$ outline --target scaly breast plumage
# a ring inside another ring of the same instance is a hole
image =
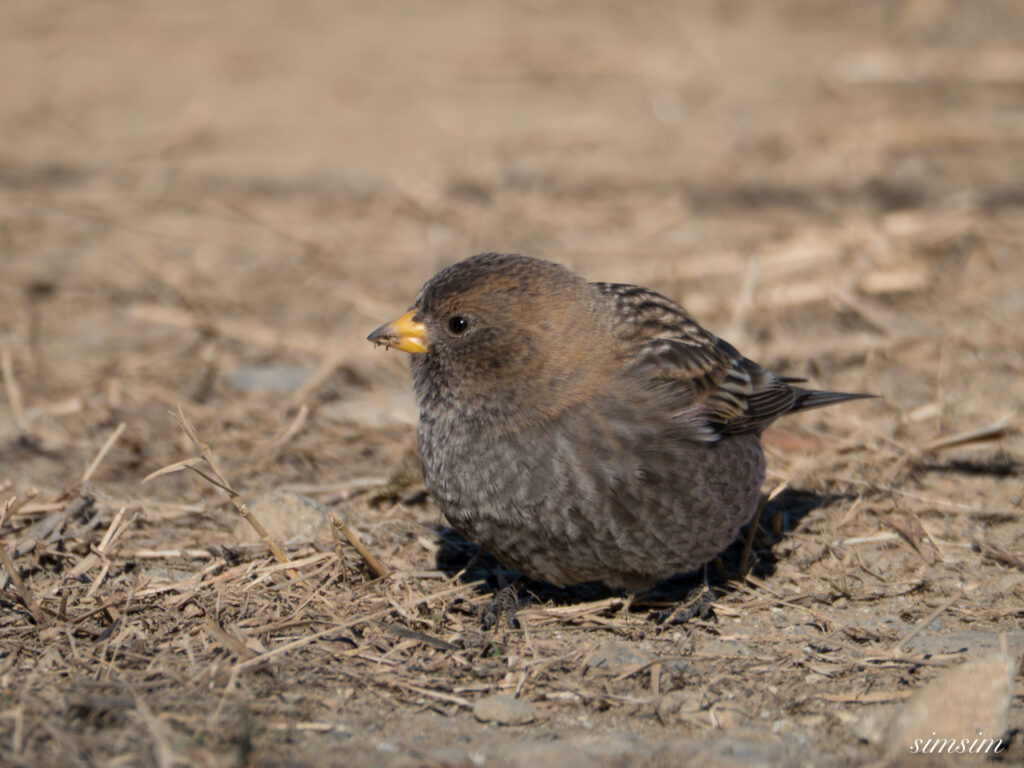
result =
[[[426,483],[454,529],[525,575],[558,585],[598,579],[617,585],[643,584],[702,564],[727,545],[755,508],[763,469],[758,438],[748,435],[690,448],[661,421],[628,418],[594,418],[594,414],[570,413],[530,432],[491,437],[467,424],[438,431],[432,423],[421,424],[420,437]]]

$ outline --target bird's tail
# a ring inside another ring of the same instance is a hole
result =
[[[874,398],[878,395],[862,393],[846,393],[818,390],[810,390],[799,388],[793,388],[796,392],[796,398],[790,411],[791,413],[830,405],[851,400]]]

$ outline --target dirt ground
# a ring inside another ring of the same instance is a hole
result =
[[[953,721],[1007,740],[1004,763],[1024,762],[1024,508],[1024,257],[1024,7],[1016,0],[569,2],[78,2],[0,1],[0,342],[4,394],[0,408],[0,763],[7,765],[393,766],[860,765],[876,760],[930,764],[893,725],[925,706],[925,732]],[[594,279],[639,283],[665,292],[760,363],[823,388],[879,393],[880,397],[785,419],[766,433],[769,502],[753,543],[758,565],[747,579],[736,575],[737,550],[708,572],[716,594],[713,615],[680,623],[672,607],[704,583],[690,576],[636,600],[590,587],[559,592],[534,584],[523,592],[519,628],[480,629],[493,569],[447,529],[416,474],[414,407],[403,356],[370,347],[365,334],[407,308],[424,280],[442,266],[482,250],[521,252],[565,263]],[[225,491],[191,470],[143,478],[198,451],[171,414],[179,404],[233,489],[267,524],[293,565],[281,565],[248,530]],[[1000,648],[1003,673],[975,673],[967,687],[917,689]],[[344,518],[389,574],[378,579],[358,551],[323,518]]]

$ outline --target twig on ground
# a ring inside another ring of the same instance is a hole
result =
[[[332,514],[330,519],[336,530],[340,532],[357,551],[367,565],[374,573],[378,578],[385,578],[391,574],[390,570],[379,561],[365,546],[360,540],[357,533],[346,523],[338,518],[337,516]]]
[[[43,622],[43,614],[38,604],[34,599],[31,592],[22,580],[8,553],[6,545],[0,544],[0,561],[6,570],[13,585],[16,593],[32,616],[37,627],[42,626]]]
[[[145,483],[159,476],[186,469],[194,471],[209,482],[225,491],[238,512],[255,531],[279,563],[290,563],[288,557],[277,543],[269,534],[259,520],[252,515],[238,493],[233,489],[221,470],[217,461],[210,448],[201,439],[179,404],[175,419],[196,448],[200,452],[200,456],[180,461],[162,468],[149,475],[141,482]],[[293,579],[299,579],[299,574],[293,569],[288,569],[288,576]],[[196,467],[204,463],[209,469],[213,477]]]
[[[19,430],[25,434],[29,434],[27,423],[25,418],[23,402],[20,389],[14,375],[13,362],[9,347],[5,345],[0,351],[0,369],[13,419]]]
[[[927,452],[937,452],[947,448],[956,447],[981,442],[986,442],[999,439],[1008,434],[1024,426],[1024,419],[1017,418],[1005,420],[989,426],[942,437],[935,438],[924,446],[923,450]]]
[[[890,650],[893,652],[897,652],[908,642],[915,637],[921,632],[933,621],[964,596],[959,592],[945,601],[923,618],[907,635],[892,646]]]
[[[979,537],[972,537],[972,541],[981,553],[990,558],[999,562],[1024,570],[1024,559],[1017,556],[998,546],[984,540]]]
[[[105,457],[124,431],[126,427],[126,422],[121,422],[109,436],[83,474],[80,480],[80,484],[84,486],[92,477]]]

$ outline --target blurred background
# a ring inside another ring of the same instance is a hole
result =
[[[944,343],[959,334],[994,339],[1015,355],[995,355],[1019,376],[1022,268],[1017,251],[1024,161],[1024,10],[1013,0],[980,4],[967,0],[593,3],[491,2],[253,2],[4,2],[0,62],[7,75],[0,104],[0,334],[33,413],[0,429],[37,432],[55,447],[71,445],[95,424],[72,424],[81,407],[139,409],[150,418],[178,399],[239,406],[227,375],[258,388],[290,391],[320,364],[360,402],[350,410],[367,425],[415,418],[398,355],[372,355],[364,334],[406,306],[436,269],[480,250],[517,251],[566,263],[595,279],[640,283],[663,291],[751,355],[794,374],[831,371],[823,386],[881,391],[938,433],[950,404],[937,391],[951,388],[958,413],[1004,399],[1001,370],[990,384],[948,374],[935,361],[958,365]],[[279,381],[244,382],[255,364],[296,366]],[[892,357],[925,366],[917,375],[893,374]]]
[[[810,375],[821,387],[880,392],[876,430],[900,442],[1016,415],[1023,397],[1019,385],[1024,267],[1017,251],[1024,203],[1024,12],[1019,3],[959,0],[720,2],[253,2],[4,2],[0,62],[7,76],[0,102],[0,334],[8,377],[21,393],[0,432],[30,481],[60,486],[69,458],[90,451],[112,422],[133,421],[124,479],[173,455],[165,409],[179,402],[258,441],[286,429],[303,403],[312,410],[289,454],[298,474],[359,475],[386,466],[411,447],[415,414],[402,357],[369,348],[365,334],[409,305],[423,281],[441,267],[481,250],[515,251],[563,262],[594,279],[644,284],[666,293],[751,356],[790,375]],[[324,451],[325,424],[343,436]],[[27,433],[42,452],[16,447]]]
[[[963,632],[939,651],[994,646],[1001,629],[1020,634],[1024,380],[1024,7],[1019,0],[681,0],[674,2],[435,0],[58,1],[0,0],[0,468],[0,500],[16,499],[0,530],[44,610],[65,612],[56,592],[73,583],[73,623],[97,643],[71,647],[7,607],[0,637],[27,651],[0,659],[0,692],[19,709],[0,720],[0,758],[38,765],[76,744],[85,765],[104,761],[124,738],[148,755],[148,731],[124,719],[81,719],[115,704],[68,704],[64,666],[34,666],[55,648],[100,679],[111,675],[105,641],[112,630],[140,645],[118,674],[149,685],[156,653],[170,670],[150,701],[196,740],[190,764],[221,765],[248,724],[222,729],[220,687],[229,668],[205,617],[227,611],[272,647],[306,631],[302,622],[266,625],[267,603],[287,595],[276,617],[317,610],[316,623],[353,617],[447,582],[396,579],[379,589],[343,556],[318,603],[297,587],[219,588],[163,605],[179,584],[237,562],[236,514],[219,490],[183,472],[140,487],[144,475],[195,452],[167,413],[180,403],[246,500],[271,489],[296,489],[354,521],[379,557],[406,575],[436,567],[438,512],[421,491],[415,459],[415,412],[403,355],[370,347],[366,333],[402,312],[436,270],[479,251],[516,251],[564,263],[593,279],[645,284],[684,304],[703,324],[770,368],[828,389],[874,392],[881,398],[789,418],[767,433],[768,490],[784,482],[817,505],[773,550],[772,591],[828,603],[812,621],[840,651],[807,667],[808,641],[761,591],[733,591],[717,609],[724,618],[743,614],[748,647],[714,646],[718,628],[699,635],[724,702],[751,684],[765,729],[784,721],[817,756],[863,743],[848,727],[860,691],[892,690],[899,699],[935,666],[871,665],[922,619],[932,628],[940,611]],[[452,686],[451,664],[408,678],[421,692],[368,683],[381,668],[341,653],[332,641],[243,682],[275,704],[252,715],[263,748],[276,737],[290,755],[299,718],[361,717],[368,734],[399,712],[465,707],[465,700],[419,700],[424,686]],[[569,698],[552,672],[551,727],[613,727],[622,702],[648,696],[646,678],[616,677],[623,699]],[[506,690],[512,667],[477,668],[481,652],[464,644],[467,691]],[[464,608],[413,624],[462,644],[476,615]],[[92,585],[81,579],[93,556],[122,521],[120,548]],[[105,610],[145,583],[153,586],[128,626]],[[622,636],[666,640],[654,624],[622,610]],[[373,653],[421,646],[378,630]],[[576,652],[579,633],[535,652],[564,659]],[[664,736],[649,706],[628,724]],[[380,764],[383,747],[367,741],[365,765]],[[746,648],[770,662],[754,674]],[[471,728],[470,718],[448,718],[442,728]],[[195,673],[192,642],[211,672]],[[309,670],[339,667],[314,686]],[[421,738],[445,741],[433,720]],[[547,695],[534,677],[524,696]],[[338,694],[346,675],[362,682]]]

